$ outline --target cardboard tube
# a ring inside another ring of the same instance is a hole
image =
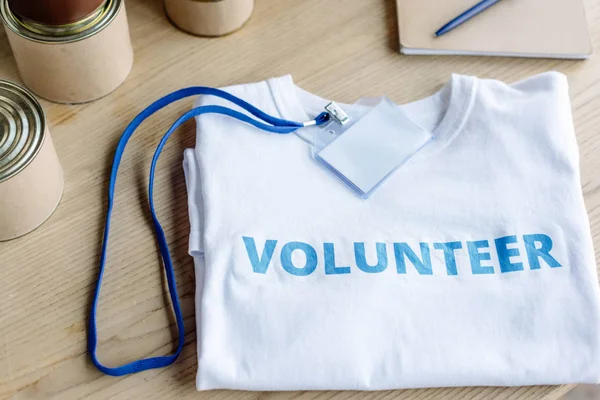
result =
[[[170,20],[181,29],[193,34],[203,36],[221,36],[232,32],[238,29],[248,20],[252,13],[254,5],[254,0],[248,0],[165,0],[165,10]]]
[[[84,39],[67,43],[32,40],[16,33],[7,26],[6,31],[15,57],[20,75],[26,86],[39,96],[51,101],[70,104],[88,102],[102,97],[112,92],[125,81],[133,65],[133,55],[124,1],[115,18],[105,27],[93,35]]]
[[[56,209],[62,196],[64,186],[63,171],[57,156],[49,133],[46,128],[44,142],[40,150],[33,160],[20,172],[7,180],[0,183],[0,241],[11,240],[29,233],[44,223]]]
[[[8,0],[9,7],[13,12],[19,16],[39,23],[51,25],[62,25],[77,22],[83,19],[91,14],[104,4],[106,0]]]

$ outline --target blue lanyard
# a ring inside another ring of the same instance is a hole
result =
[[[113,376],[121,376],[150,369],[161,368],[173,364],[182,351],[184,340],[184,325],[176,285],[174,270],[165,234],[156,214],[153,196],[156,164],[167,141],[178,127],[191,118],[204,114],[211,113],[224,115],[234,118],[263,130],[280,134],[289,134],[304,126],[320,125],[328,121],[330,115],[325,112],[320,114],[316,119],[305,123],[301,123],[280,119],[267,114],[241,99],[224,91],[207,87],[190,87],[172,93],[156,101],[133,119],[122,135],[115,153],[108,189],[108,208],[101,252],[100,269],[90,316],[88,347],[94,365],[103,373]],[[119,166],[127,143],[138,127],[149,117],[161,109],[188,96],[211,95],[230,101],[245,110],[258,119],[253,118],[246,114],[221,106],[203,106],[192,109],[179,118],[170,128],[162,138],[154,154],[151,165],[148,191],[149,205],[161,257],[163,262],[168,284],[169,291],[176,318],[178,330],[178,345],[176,350],[172,355],[141,359],[122,366],[112,368],[102,365],[96,356],[98,343],[96,314],[105,267],[112,209],[113,209],[115,188]]]

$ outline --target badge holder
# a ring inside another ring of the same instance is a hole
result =
[[[356,104],[343,108],[332,102],[325,107],[331,118],[331,122],[316,131],[312,152],[314,159],[334,174],[364,199],[368,199],[384,181],[432,139],[431,133],[412,121],[400,108],[387,98],[369,98],[359,100]]]

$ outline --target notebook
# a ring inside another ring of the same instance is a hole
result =
[[[477,3],[480,0],[397,0],[397,5],[401,52],[405,54],[436,55],[475,55],[556,58],[583,59],[592,54],[592,48],[584,8],[583,0],[503,0],[446,34],[436,38],[433,33],[446,23]]]

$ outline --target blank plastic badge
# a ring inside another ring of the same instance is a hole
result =
[[[333,172],[362,197],[366,199],[397,169],[423,147],[433,137],[430,133],[415,123],[398,107],[388,99],[384,99],[368,113],[357,121],[346,131],[326,147],[315,154],[315,158]]]

